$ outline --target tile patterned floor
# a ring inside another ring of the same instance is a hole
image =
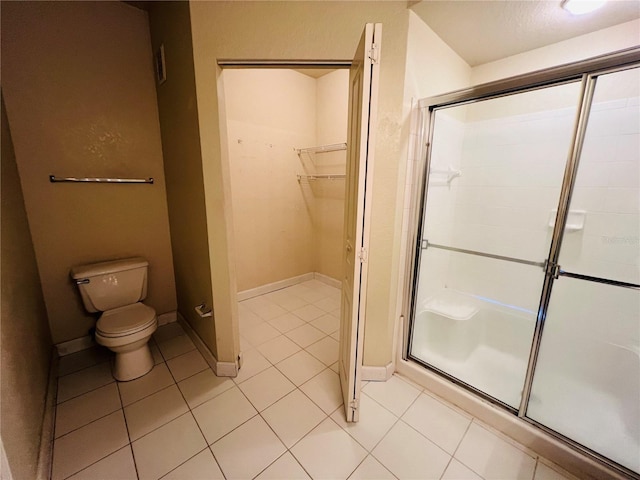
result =
[[[280,479],[490,479],[565,480],[572,477],[542,458],[489,429],[475,419],[397,375],[385,383],[371,382],[363,386],[361,421],[354,425],[345,423],[336,364],[338,354],[339,290],[315,280],[240,302],[239,307],[243,367],[236,379],[216,377],[179,324],[161,326],[150,342],[156,365],[150,374],[129,383],[115,382],[110,374],[110,353],[98,347],[61,358],[52,478],[58,479]]]

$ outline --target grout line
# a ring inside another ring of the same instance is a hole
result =
[[[58,374],[56,378],[58,379],[62,378],[78,373],[82,371],[110,361],[111,357],[110,353],[107,358],[101,361],[99,361],[93,364],[85,366],[76,370],[63,374],[65,375],[60,375]],[[85,351],[86,350],[82,350],[78,353]]]
[[[162,387],[158,390],[148,393],[132,402],[131,402],[126,405],[125,406],[123,402],[123,409],[137,402],[157,393],[162,390],[166,388],[171,385],[167,385],[167,386]],[[164,363],[167,370],[171,373],[167,365],[166,367],[166,362],[161,362],[160,364],[154,365],[153,369],[154,368]],[[128,382],[115,382],[118,383],[130,383]],[[138,379],[133,380],[134,381]],[[143,377],[138,377],[141,378]]]
[[[63,478],[67,479],[76,474],[88,468],[105,459],[111,455],[127,447],[131,443],[126,443],[126,444],[118,448],[114,451],[110,452],[102,457],[85,466],[79,470],[72,473],[68,476]],[[110,415],[117,412],[118,410],[114,411]],[[125,420],[125,429],[126,427],[126,418]],[[54,443],[54,449],[55,447],[55,441]],[[128,435],[128,430],[127,432],[127,437]],[[124,414],[123,412],[123,416],[124,418]],[[134,459],[134,463],[135,465],[135,461]]]
[[[219,469],[222,474],[224,479],[227,479],[227,474],[224,472],[220,463],[213,452],[212,448],[211,450],[211,445],[207,445],[207,448],[211,454]],[[208,444],[208,442],[204,441]]]
[[[121,405],[120,407],[112,411],[94,419],[87,423],[73,429],[59,436],[54,438],[54,442],[65,437],[72,433],[76,432],[80,429],[90,425],[95,422],[104,418],[118,411],[123,409]]]
[[[63,405],[63,404],[87,394],[95,391],[101,388],[103,388],[113,383],[117,383],[116,379],[111,378],[113,379],[109,382],[104,384],[75,396],[69,398],[61,402],[55,404],[56,410],[59,405]]]
[[[128,443],[123,446],[118,448],[114,451],[106,455],[77,471],[64,478],[65,480],[70,478],[84,471],[103,460],[112,455],[128,447],[130,448],[132,444]],[[137,473],[137,469],[136,471],[136,475],[138,479],[139,478]],[[135,465],[135,458],[134,460],[134,467]],[[133,458],[133,453],[132,456]]]
[[[463,441],[468,432],[470,428],[472,423],[473,423],[471,419],[468,424],[456,447],[453,452],[452,457],[454,457]]]
[[[538,466],[539,462],[539,457],[537,457],[535,462],[534,467],[533,473],[531,478],[533,479],[531,480],[535,479]]]
[[[173,472],[203,452],[209,448],[208,445],[207,446],[190,457],[189,457],[184,461],[173,468],[161,476],[158,480],[160,480]]]
[[[468,433],[473,422],[473,419],[469,424],[457,446],[453,453],[452,458],[455,458],[458,462],[477,475],[482,478],[484,478],[481,474],[462,461],[456,457],[455,456],[458,450],[464,439]]]
[[[151,396],[161,392],[170,388],[171,386],[176,385],[187,407],[188,411],[181,415],[177,417],[166,422],[162,425],[140,437],[141,439],[145,436],[175,420],[189,413],[191,414],[202,436],[207,444],[207,447],[210,451],[219,467],[221,472],[226,476],[223,471],[217,459],[213,453],[211,449],[211,445],[208,444],[200,426],[195,418],[193,414],[193,409],[186,400],[183,393],[179,386],[179,382],[177,382],[173,372],[169,369],[167,361],[161,351],[157,342],[153,338],[153,341],[158,348],[162,361],[156,364],[154,364],[154,368],[159,365],[164,363],[173,381],[173,383],[164,387],[159,390],[152,392],[137,399],[133,402],[127,405],[126,407],[133,405]],[[104,385],[98,387],[75,397],[72,397],[64,401],[65,402],[74,398],[76,398],[99,388],[101,388],[111,384],[111,383],[115,383],[117,388],[120,401],[120,408],[118,409],[122,411],[123,417],[127,431],[127,434],[129,442],[126,446],[128,446],[134,461],[134,465],[136,469],[136,474],[138,475],[137,465],[135,459],[135,455],[133,454],[132,443],[126,416],[124,413],[125,408],[120,387],[120,382],[112,381]],[[260,416],[274,434],[277,439],[282,443],[285,448],[285,452],[268,465],[265,469],[267,468],[284,455],[289,452],[300,467],[304,471],[309,474],[292,452],[290,448],[288,448],[276,433],[268,422],[267,422],[259,411],[253,407],[257,413],[250,418],[243,422],[232,430],[215,441],[214,444],[220,440],[239,428],[250,420],[255,418],[256,416]],[[322,413],[323,419],[311,428],[296,444],[303,439],[314,429],[321,423],[325,421],[326,419],[330,419],[333,423],[337,423],[329,416],[334,413],[328,414],[322,409],[318,406],[319,409]],[[282,398],[280,398],[264,409],[263,411],[279,401],[287,395],[291,393],[296,390],[298,390],[313,403],[311,404],[318,405],[300,389],[300,386],[296,385],[291,382],[295,387],[291,392],[287,392]],[[325,365],[318,358],[318,360],[323,366],[322,370],[315,375],[305,381],[303,384],[308,382],[314,378],[318,376],[328,369],[335,373],[330,367]],[[177,468],[190,460],[197,455],[203,452],[205,449],[202,450],[172,469],[171,471],[166,473],[166,475]],[[245,397],[249,403],[253,406],[253,403],[248,399],[244,393],[239,387],[240,384],[236,384],[234,381],[234,385],[230,388],[236,387]],[[300,348],[298,351],[291,355],[292,356],[298,353],[303,350],[314,358],[317,358],[310,353],[306,351],[306,348],[314,344],[312,344],[303,348],[296,344]],[[181,381],[186,380],[207,370],[207,369],[197,372],[193,374],[180,380]],[[317,343],[329,336],[320,330],[323,334],[323,337],[315,342],[313,343]],[[265,357],[264,357],[267,362],[270,366],[276,367],[276,364],[275,364]],[[283,332],[279,332],[279,336],[275,338],[281,337],[288,338]],[[185,352],[177,356],[171,358],[177,358],[181,356],[191,352],[190,350],[189,352]],[[263,370],[259,372],[248,378],[252,378],[259,374],[265,372]],[[213,397],[214,398],[229,390],[229,389],[226,390]],[[207,402],[205,401],[193,408],[196,408]],[[276,370],[282,374],[289,380],[280,370],[276,368]],[[119,410],[116,410],[106,415],[111,415]],[[117,452],[126,447],[123,447],[115,451]],[[96,364],[85,368],[90,368],[98,364]],[[111,452],[107,456],[111,455],[116,452]],[[338,425],[343,432],[345,430]],[[363,446],[364,450],[368,452],[368,450]],[[280,360],[280,362],[285,360],[287,358]],[[304,319],[300,319],[305,322],[308,324]],[[56,404],[56,412],[57,410],[57,405],[60,404]],[[336,410],[337,410],[341,407],[337,407]],[[208,370],[212,371],[209,367]],[[171,338],[166,340],[171,340]],[[103,361],[99,363],[104,363]],[[71,373],[76,373],[75,371]],[[99,418],[104,418],[103,416]],[[208,399],[207,401],[212,400]],[[257,347],[255,347],[257,351]],[[294,444],[292,447],[296,445]],[[99,461],[103,459],[97,460]],[[88,468],[90,466],[84,468]],[[172,337],[173,338],[177,337]]]
[[[276,365],[263,355],[265,359],[270,365],[270,367],[257,373],[253,376],[248,378],[252,378],[264,372],[269,368],[274,368],[295,386],[294,390],[288,392],[280,398],[265,408],[261,411],[258,410],[245,393],[239,386],[241,384],[236,384],[236,386],[247,400],[253,407],[256,411],[258,413],[238,426],[233,430],[214,442],[215,443],[238,428],[257,416],[259,416],[285,448],[285,452],[270,463],[260,472],[255,476],[258,476],[276,462],[280,458],[288,452],[300,466],[311,479],[312,477],[310,474],[299,461],[295,456],[291,450],[296,445],[301,441],[312,431],[319,425],[327,419],[330,419],[330,415],[328,414],[317,404],[288,377]],[[289,448],[269,423],[263,416],[262,413],[263,412],[296,390],[297,390],[314,404],[321,411],[324,416],[322,420],[315,425],[304,435]],[[319,375],[327,369],[331,368],[323,365],[325,367],[317,374],[306,380],[303,384],[309,381]],[[303,350],[310,355],[310,353],[306,352],[306,348],[299,345],[295,342],[301,349],[295,353],[286,358],[289,358]],[[280,333],[279,337],[274,337],[276,338],[283,337],[288,338],[284,333]],[[279,363],[287,359],[282,359]],[[338,428],[342,429],[338,424]],[[258,349],[260,346],[254,348]]]
[[[499,439],[505,443],[515,448],[526,455],[533,458],[535,460],[540,456],[528,447],[518,442],[505,434],[498,429],[489,425],[485,423],[481,420],[473,416],[472,422],[492,434]]]
[[[184,394],[176,382],[176,386],[184,401],[188,409],[188,413],[190,413],[201,435],[204,440],[206,445],[205,449],[209,449],[211,454],[223,475],[226,480],[226,476],[222,469],[222,468],[218,460],[213,453],[210,447],[211,447],[202,429],[195,416],[191,407]],[[217,397],[223,393],[224,393],[231,389],[228,389],[223,392],[204,402],[195,407],[196,408],[210,400]],[[185,463],[203,451],[204,449],[184,462]],[[172,470],[171,471],[176,470],[174,469],[178,468],[181,464]],[[212,371],[211,367],[208,366],[208,369]],[[237,384],[235,387],[237,388]]]
[[[439,478],[442,480],[449,467],[453,461],[454,459],[453,455],[451,455],[442,473]]]
[[[364,391],[364,389],[361,389],[361,393],[363,393],[368,396],[368,397],[397,418],[400,419],[408,409],[414,403],[412,402],[402,414],[398,415],[394,412],[392,411],[380,402],[375,398]],[[379,382],[375,382],[373,383],[377,383]]]
[[[139,480],[140,476],[140,475],[138,471],[138,468],[135,456],[133,450],[132,443],[129,443],[127,446],[131,455],[132,460],[133,460],[134,467],[136,474],[136,476]]]
[[[136,472],[136,475],[139,479],[139,474],[136,459],[133,450],[131,436],[126,416],[124,411],[124,407],[119,385],[116,381],[116,386],[118,393],[120,401],[122,412],[123,418],[125,423],[125,427],[127,431],[127,436],[129,441],[128,445],[130,449],[132,457],[134,463],[134,467]]]
[[[136,441],[146,436],[180,417],[186,414],[192,412],[190,408],[187,401],[174,378],[172,373],[169,368],[169,372],[173,380],[173,384],[169,385],[127,405],[126,408],[131,406],[154,395],[158,394],[175,386],[183,400],[184,403],[188,410],[169,420],[163,424],[153,429],[136,439]]]
[[[56,407],[73,399],[75,399],[89,393],[111,384],[112,383],[116,382],[116,381],[112,376],[110,381],[106,383],[90,389],[82,393],[68,398],[60,402],[56,403]],[[59,390],[59,383],[58,385],[58,392]],[[56,398],[57,402],[58,398]],[[57,397],[59,396],[58,394]]]

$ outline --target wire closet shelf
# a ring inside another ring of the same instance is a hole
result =
[[[305,154],[313,158],[313,155],[320,153],[326,153],[339,151],[343,151],[347,149],[347,143],[337,143],[335,144],[331,144],[315,146],[297,149],[297,153],[300,157]],[[297,174],[297,178],[298,182],[306,181],[325,180],[332,180],[343,179],[347,176],[343,173],[333,173],[329,174]]]

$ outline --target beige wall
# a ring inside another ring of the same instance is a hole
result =
[[[315,271],[337,280],[343,280],[343,254],[344,202],[345,184],[344,180],[325,180],[314,182],[311,186],[315,199],[314,222],[314,241]],[[327,74],[317,79],[316,105],[317,131],[316,141],[318,145],[346,143],[348,117],[349,73],[345,68]],[[315,168],[317,172],[326,174],[345,173],[346,151],[315,154]]]
[[[167,75],[167,80],[157,87],[157,94],[164,160],[169,218],[175,277],[178,310],[195,330],[215,356],[220,359],[215,324],[222,320],[219,309],[214,310],[214,319],[200,317],[193,308],[201,303],[213,304],[211,272],[204,192],[204,185],[199,135],[189,8],[187,2],[163,2],[153,4],[149,14],[153,52],[164,44]],[[233,361],[233,352],[226,360]],[[230,341],[223,336],[222,341]]]
[[[315,200],[308,184],[298,184],[295,174],[301,174],[313,166],[306,155],[297,156],[296,149],[312,145],[316,143],[316,79],[289,69],[227,69],[223,74],[233,213],[238,291],[242,291],[314,271],[313,239],[314,235],[313,211]]]
[[[472,70],[472,83],[475,85],[555,66],[578,61],[624,49],[640,46],[640,19],[638,19],[584,35],[485,64],[476,66]]]
[[[348,104],[348,70],[336,70],[317,79],[290,69],[226,69],[222,76],[224,92],[233,211],[238,292],[311,272],[318,272],[336,279],[341,279],[342,263],[342,240],[344,197],[344,180],[296,181],[296,174],[345,173],[345,151],[325,153],[295,153],[298,148],[345,142]]]
[[[231,224],[227,211],[229,177],[222,160],[223,151],[220,139],[226,134],[220,127],[219,93],[214,87],[221,72],[215,61],[222,58],[249,59],[348,59],[352,57],[366,22],[383,22],[383,37],[373,193],[369,277],[366,316],[364,363],[370,365],[386,365],[392,358],[392,336],[396,306],[396,285],[391,277],[398,266],[394,255],[399,237],[396,233],[398,168],[402,159],[399,154],[402,148],[401,128],[404,121],[402,105],[408,13],[405,2],[239,2],[190,2],[192,24],[193,48],[207,216],[209,231],[218,232],[219,237],[209,236],[212,267],[216,265],[216,257],[220,255],[219,268],[212,268],[214,303],[225,310],[235,301],[235,292],[228,281],[232,276],[227,257]],[[237,319],[224,323],[225,332],[216,324],[218,337],[228,344],[237,330]]]
[[[419,133],[416,110],[411,107],[420,99],[445,93],[454,90],[469,87],[471,70],[467,63],[462,59],[445,43],[414,12],[410,10],[406,54],[406,67],[404,85],[404,106],[406,118],[402,135],[405,140],[401,154],[400,172],[398,180],[397,208],[402,208],[402,215],[398,215],[395,231],[399,238],[397,242],[398,246],[395,252],[398,267],[393,273],[393,281],[396,286],[396,310],[394,318],[399,320],[402,314],[406,319],[408,314],[405,303],[407,293],[406,274],[414,268],[411,262],[412,251],[408,251],[410,235],[414,235],[411,223],[411,203],[413,196],[417,196],[418,167],[423,159],[415,152]],[[402,329],[398,327],[397,334],[403,334]],[[398,320],[396,327],[401,324]]]
[[[119,2],[3,2],[2,7],[2,80],[15,149],[53,340],[58,343],[86,335],[95,322],[95,318],[85,313],[75,286],[68,277],[72,265],[137,255],[147,258],[150,262],[148,303],[160,314],[175,310],[176,303],[162,156],[147,17],[145,12]],[[154,177],[155,185],[54,184],[49,182],[49,174],[61,176],[130,177]]]
[[[44,301],[11,138],[3,101],[2,99],[1,114],[1,214],[1,302],[0,369],[1,383],[0,408],[1,439],[14,480],[29,480],[37,478],[38,457],[51,354],[51,340]]]

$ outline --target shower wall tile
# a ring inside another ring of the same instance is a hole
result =
[[[636,159],[627,161],[614,162],[610,164],[609,179],[609,186],[615,187],[636,188],[640,187],[640,163],[637,158]]]
[[[637,133],[629,135],[617,136],[611,146],[615,153],[612,159],[619,160],[638,161],[640,158],[640,135]]]
[[[424,233],[430,242],[538,261],[547,256],[552,232],[549,222],[557,205],[575,117],[575,107],[493,118],[487,108],[476,105],[467,110],[467,124],[449,118],[437,125],[436,134],[441,143],[455,143],[459,148],[459,156],[453,155],[454,147],[435,144],[432,160],[456,162],[463,174],[448,187],[431,187]],[[638,98],[596,103],[591,115],[571,208],[587,212],[584,230],[566,235],[564,253],[578,266],[587,267],[610,277],[623,277],[630,281],[629,273],[638,271],[638,241],[640,229],[636,215],[640,209],[640,117],[637,106]],[[500,278],[502,269],[496,266],[495,271],[476,275],[470,256],[452,255],[448,274],[442,281],[450,288],[466,289],[483,295],[496,288],[486,286],[486,278]],[[504,298],[523,297],[516,291],[523,287],[517,282],[506,282],[498,296]]]

